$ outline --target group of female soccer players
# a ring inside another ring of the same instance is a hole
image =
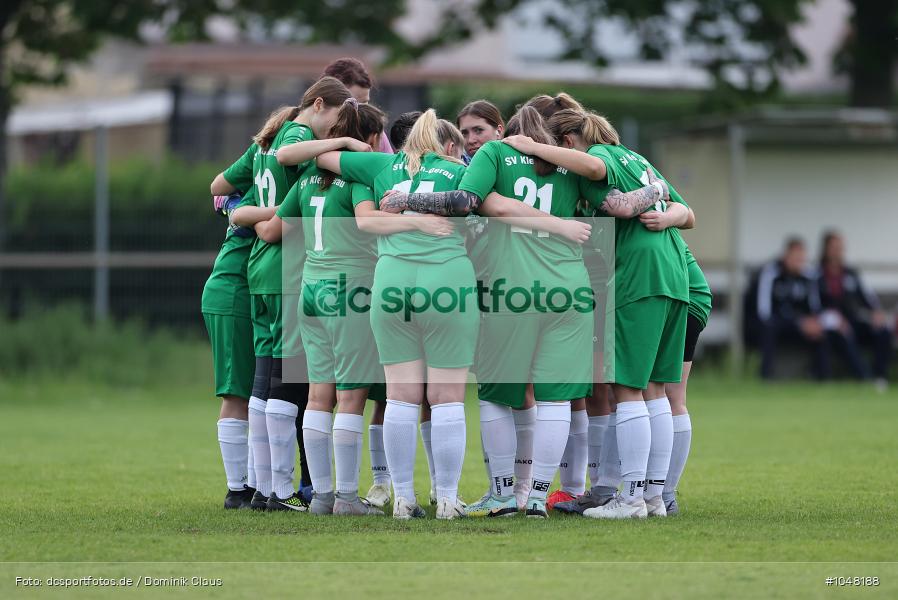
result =
[[[597,518],[661,516],[678,512],[675,491],[689,451],[691,426],[685,404],[685,388],[698,335],[712,306],[709,287],[678,230],[694,226],[694,214],[646,159],[622,145],[612,125],[565,94],[533,97],[506,124],[497,108],[485,99],[469,103],[452,124],[429,110],[402,114],[385,135],[385,114],[367,103],[372,81],[359,60],[342,58],[305,92],[298,106],[281,108],[269,117],[245,153],[211,183],[217,209],[231,219],[228,233],[203,294],[203,313],[214,351],[216,394],[222,398],[218,434],[228,485],[225,507],[348,515],[380,515],[391,498],[394,519],[424,517],[415,493],[414,468],[419,430],[430,470],[430,498],[439,519],[525,515],[546,518],[549,509]],[[467,506],[457,495],[466,446],[465,393],[470,371],[476,374],[488,492]],[[360,498],[359,479],[366,401],[376,402],[368,437],[374,486]],[[298,490],[293,482],[298,442],[302,472]],[[548,490],[560,468],[561,490]]]

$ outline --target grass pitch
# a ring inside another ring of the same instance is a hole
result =
[[[864,385],[764,384],[698,376],[691,383],[689,403],[694,428],[693,449],[681,486],[681,517],[640,522],[602,522],[558,515],[544,522],[521,518],[440,522],[432,519],[401,523],[388,518],[324,518],[303,514],[262,514],[221,509],[225,485],[216,438],[218,402],[210,396],[205,371],[191,387],[127,389],[93,385],[85,380],[0,381],[0,464],[7,483],[0,507],[0,595],[30,597],[160,596],[172,593],[217,597],[275,596],[340,593],[376,598],[536,597],[551,595],[616,595],[628,590],[652,597],[837,597],[858,586],[874,596],[897,597],[898,585],[898,485],[898,389],[881,394]],[[462,481],[462,497],[474,501],[487,487],[480,456],[476,403],[468,399],[468,453]],[[61,588],[48,577],[89,577],[132,578],[131,585],[108,587],[90,583]],[[426,499],[429,482],[423,452],[419,447],[416,483],[420,498]],[[878,577],[878,586],[864,580],[841,586],[839,578]],[[41,586],[16,585],[16,577],[38,577]],[[371,483],[365,447],[362,491]]]

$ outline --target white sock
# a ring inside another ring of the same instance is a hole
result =
[[[272,492],[282,499],[287,498],[294,493],[294,472],[297,449],[295,421],[298,414],[298,405],[278,399],[271,398],[267,401],[265,410],[271,456]]]
[[[330,412],[305,409],[302,426],[304,443],[309,473],[314,491],[318,494],[332,493],[334,489],[332,470],[332,416]]]
[[[600,486],[612,488],[616,490],[621,483],[620,466],[616,429],[616,413],[611,413],[608,418],[608,422],[603,441],[599,464],[599,472],[598,485]]]
[[[587,445],[588,417],[585,410],[571,411],[570,427],[566,446],[560,463],[559,474],[561,489],[574,496],[580,496],[585,492],[587,457]]]
[[[667,477],[664,488],[663,496],[666,503],[674,499],[677,487],[685,467],[689,453],[692,435],[691,417],[687,414],[672,416],[673,430],[673,442],[671,458]]]
[[[254,463],[253,444],[248,442],[247,463],[247,484],[249,488],[257,489],[257,483],[255,473]],[[251,433],[247,432],[250,436]]]
[[[433,455],[436,484],[436,494],[438,499],[447,498],[453,504],[457,501],[458,489],[466,448],[466,426],[463,402],[452,402],[432,406],[431,411]]]
[[[390,469],[395,497],[402,497],[410,501],[415,501],[414,482],[414,469],[417,444],[416,434],[419,411],[419,405],[388,399],[384,419],[384,445],[387,461]]]
[[[589,417],[588,432],[587,436],[588,444],[588,472],[590,485],[594,487],[598,485],[599,477],[599,467],[603,445],[603,441],[609,418],[607,414],[603,416],[595,416]]]
[[[533,472],[533,462],[534,434],[537,415],[537,408],[534,406],[528,409],[512,411],[515,426],[516,440],[516,449],[514,474],[515,480],[515,495],[528,496],[531,487]]]
[[[645,402],[640,401],[618,403],[616,415],[617,442],[620,459],[621,476],[623,480],[622,494],[626,501],[635,501],[642,498],[644,489],[648,459],[651,446],[651,429],[648,412]]]
[[[571,416],[570,401],[561,402],[537,402],[537,414],[533,445],[533,469],[532,488],[530,492],[530,498],[544,499],[554,478],[567,442]]]
[[[674,436],[670,405],[667,396],[645,402],[649,413],[651,437],[651,447],[647,464],[645,497],[653,498],[662,494],[669,467]]]
[[[251,397],[249,404],[249,427],[251,434],[251,442],[253,446],[254,469],[257,485],[256,489],[265,497],[269,497],[271,493],[271,453],[269,443],[265,412],[266,408],[266,401],[256,397]]]
[[[514,482],[516,443],[516,434],[512,408],[482,400],[478,403],[480,407],[481,437],[491,479],[490,489],[493,496],[506,497],[514,494],[515,480]]]
[[[241,491],[247,483],[248,425],[247,421],[231,418],[223,418],[218,421],[218,439],[229,490]]]
[[[492,488],[492,480],[491,469],[489,463],[489,458],[486,449],[486,443],[484,439],[484,434],[482,428],[480,433],[481,437],[481,443],[482,457],[485,470],[488,482],[488,488]]]
[[[372,475],[374,484],[385,485],[390,485],[390,472],[387,464],[383,441],[383,425],[369,425],[369,450]]]
[[[432,421],[428,421],[420,423],[420,431],[429,471],[431,489],[435,489],[435,480],[436,482],[433,454],[432,445]]]
[[[357,495],[359,486],[359,473],[363,440],[364,416],[347,413],[337,413],[333,422],[333,437],[334,459],[336,479],[336,492],[346,494]]]

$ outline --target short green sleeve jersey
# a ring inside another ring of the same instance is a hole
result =
[[[304,171],[296,185],[276,214],[282,218],[301,217],[306,255],[302,276],[307,279],[336,279],[342,274],[349,279],[373,275],[377,256],[375,236],[359,230],[356,225],[354,209],[361,201],[374,201],[374,194],[369,186],[359,183],[350,183],[341,178],[335,178],[326,190],[321,189],[322,173],[313,165]]]
[[[268,150],[264,151],[257,146],[253,159],[253,172],[255,187],[255,196],[260,207],[277,207],[283,202],[303,171],[309,166],[309,162],[295,166],[282,166],[277,162],[276,151],[283,146],[302,141],[309,141],[315,139],[310,127],[289,120],[281,127]],[[249,285],[252,294],[282,294],[282,272],[281,247],[279,243],[269,244],[258,238],[253,247],[249,260],[247,273]],[[299,293],[296,288],[292,293]]]
[[[638,219],[619,219],[615,219],[615,283],[616,305],[621,306],[640,299],[653,296],[663,296],[685,302],[689,301],[685,246],[677,230],[667,229],[660,232],[649,231]],[[588,149],[589,154],[602,159],[606,166],[607,176],[605,180],[590,183],[585,191],[591,205],[596,206],[602,202],[613,187],[623,192],[633,191],[647,185],[647,168],[660,176],[645,158],[621,145],[595,145]],[[682,200],[671,187],[671,198],[676,201]],[[657,205],[656,209],[663,210],[663,205]]]
[[[203,313],[240,316],[249,318],[251,314],[247,281],[247,262],[254,239],[229,235],[223,243],[214,264],[212,272],[203,289],[201,309]]]
[[[559,167],[544,175],[537,174],[532,158],[499,141],[491,141],[480,148],[474,156],[458,188],[474,193],[484,199],[493,190],[504,196],[514,198],[542,211],[561,218],[574,218],[580,195],[580,176]],[[491,278],[506,277],[509,286],[520,285],[528,288],[538,280],[547,286],[566,285],[584,274],[581,247],[563,238],[517,226],[491,221],[486,242],[489,255],[485,269],[492,272]]]
[[[688,312],[702,323],[703,327],[707,325],[712,306],[712,292],[705,276],[688,246],[684,242],[689,286],[689,303]]]
[[[253,186],[253,158],[259,149],[257,145],[253,142],[242,156],[223,172],[225,180],[239,190],[245,197],[247,193]]]
[[[423,157],[420,171],[413,178],[409,177],[406,167],[406,156],[403,151],[394,155],[372,152],[359,153],[341,152],[340,166],[343,179],[365,184],[373,189],[376,207],[385,192],[389,190],[397,190],[405,192],[439,192],[457,189],[465,170],[464,165],[447,160],[431,152]],[[443,263],[458,257],[467,256],[462,234],[457,229],[450,236],[436,237],[417,231],[403,232],[377,237],[378,256],[390,256],[426,263]]]

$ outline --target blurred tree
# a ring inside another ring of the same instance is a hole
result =
[[[4,180],[6,164],[6,122],[21,86],[31,84],[59,85],[65,81],[68,67],[89,57],[108,36],[140,41],[146,26],[154,26],[173,42],[208,38],[207,23],[212,16],[232,17],[243,31],[281,41],[303,41],[354,42],[397,47],[403,43],[391,27],[392,21],[403,13],[406,0],[379,0],[375,2],[351,3],[351,10],[347,10],[348,3],[342,0],[4,0],[0,5],[0,183]],[[3,243],[3,192],[0,184],[0,249]]]
[[[616,18],[635,33],[640,45],[639,54],[645,59],[658,59],[676,47],[712,76],[714,84],[709,100],[715,106],[733,108],[768,97],[779,90],[779,72],[801,65],[806,59],[791,34],[791,27],[802,20],[803,8],[815,0],[554,0],[473,0],[464,3],[450,2],[443,7],[443,27],[417,45],[416,52],[424,52],[455,40],[468,38],[480,29],[495,27],[502,16],[525,5],[532,5],[545,25],[561,34],[566,46],[561,58],[586,60],[600,66],[607,65],[610,41],[599,36],[599,26]],[[893,103],[893,72],[898,51],[898,0],[848,0],[854,9],[851,32],[836,59],[836,67],[849,74],[851,83],[850,102],[856,106],[887,106]]]

